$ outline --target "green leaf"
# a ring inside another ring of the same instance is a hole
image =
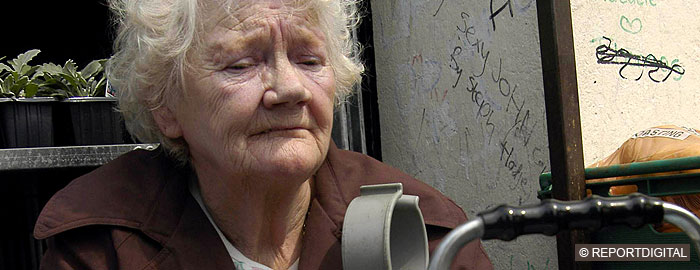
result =
[[[11,76],[14,74],[10,74],[10,76],[7,76],[4,81],[5,90],[8,91],[11,87],[11,86],[15,84],[15,76]]]
[[[24,91],[25,86],[28,84],[29,80],[29,78],[27,77],[22,77],[12,85],[10,87],[9,91],[15,94],[15,96],[19,97],[21,96],[20,94],[23,89]]]
[[[11,71],[10,67],[5,64],[1,63],[0,64],[0,74],[2,74],[2,72],[7,71]]]
[[[63,73],[69,74],[74,77],[77,71],[77,69],[74,62],[70,59],[65,62],[63,69]]]
[[[67,93],[65,90],[46,87],[40,86],[36,96],[49,97],[53,97],[64,98],[68,97]]]
[[[15,81],[19,79],[19,77],[21,77],[19,73],[14,71],[10,71],[7,77],[13,77]]]
[[[2,89],[3,87],[2,92],[5,93],[11,93],[10,90],[11,84],[8,83],[6,79],[2,84]]]
[[[18,61],[18,63],[25,65],[35,57],[39,52],[40,54],[40,50],[36,49],[33,49],[19,55],[18,56],[15,60],[16,61]]]
[[[62,78],[67,81],[68,85],[73,86],[79,85],[78,84],[78,83],[74,77],[70,75],[72,74],[60,73],[61,78]]]
[[[16,72],[18,72],[21,68],[21,66],[20,65],[15,63],[15,59],[11,60],[10,60],[6,63],[9,63],[11,67],[11,71]]]
[[[62,90],[66,91],[68,90],[68,86],[62,81],[57,78],[51,77],[50,79],[46,80],[47,81],[43,84],[44,86],[53,88],[57,90]]]
[[[76,78],[79,84],[80,85],[77,85],[78,87],[83,88],[89,85],[89,83],[81,76],[77,76],[77,78]],[[94,78],[89,78],[92,79]]]
[[[24,92],[25,97],[30,98],[34,96],[37,92],[39,87],[37,84],[33,83],[30,83],[26,85]]]
[[[17,72],[21,73],[21,71],[28,63],[30,61],[41,51],[37,49],[33,49],[19,55],[14,59],[10,61],[8,61],[12,66],[14,71]]]
[[[100,81],[95,80],[95,78],[91,78],[88,82],[87,91],[89,95],[89,96],[93,97],[100,96],[104,96],[104,85],[101,86],[102,83],[103,85],[104,77],[100,79]],[[100,88],[102,88],[102,93],[99,92]]]
[[[63,71],[63,68],[60,66],[53,63],[46,63],[42,65],[41,65],[37,71],[37,73],[41,73],[43,74],[47,73],[53,75],[57,75]]]
[[[85,78],[89,78],[95,75],[101,71],[102,71],[103,67],[101,62],[99,61],[101,60],[95,60],[91,62],[80,71],[80,75]]]
[[[40,66],[30,66],[26,65],[22,67],[22,68],[19,72],[20,75],[23,76],[32,76],[39,67]]]
[[[41,77],[44,81],[39,84],[49,87],[60,88],[65,88],[65,85],[58,79],[60,79],[60,75],[53,75],[49,73],[43,73]]]

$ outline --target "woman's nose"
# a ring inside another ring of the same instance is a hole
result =
[[[304,105],[310,101],[312,97],[311,92],[303,85],[303,74],[287,59],[277,61],[271,73],[271,87],[264,92],[263,99],[263,104],[266,108],[270,109],[281,106],[288,107],[292,107]]]

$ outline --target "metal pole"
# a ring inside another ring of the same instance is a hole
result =
[[[546,109],[550,159],[553,178],[553,198],[561,200],[581,200],[585,195],[585,184],[577,84],[570,3],[564,0],[537,0],[537,9]],[[557,235],[557,244],[559,263],[559,269],[590,269],[590,264],[574,262],[574,243],[585,243],[586,236],[580,231],[562,232]]]

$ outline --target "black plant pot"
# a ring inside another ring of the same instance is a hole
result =
[[[65,146],[78,145],[93,145],[116,144],[130,143],[122,121],[121,115],[115,111],[116,102],[116,98],[98,97],[75,97],[61,101],[57,107],[57,114],[60,120],[56,122],[57,136],[57,145]]]
[[[0,148],[44,147],[50,146],[54,146],[53,106],[56,102],[55,98],[47,97],[40,97],[36,98],[18,99],[0,98]]]

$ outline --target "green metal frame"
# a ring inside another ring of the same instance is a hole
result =
[[[638,192],[657,197],[662,196],[686,194],[700,193],[700,173],[679,173],[679,174],[656,176],[643,176],[612,181],[593,183],[587,183],[586,188],[591,190],[593,194],[604,196],[609,196],[608,191],[612,186],[629,185],[636,185],[638,188]],[[700,169],[700,156],[688,157],[653,161],[614,165],[610,166],[585,169],[585,180],[625,176],[630,176],[664,172],[669,172],[685,170]],[[552,180],[551,173],[542,173],[539,179],[541,189],[538,193],[538,199],[551,198],[551,186]]]

